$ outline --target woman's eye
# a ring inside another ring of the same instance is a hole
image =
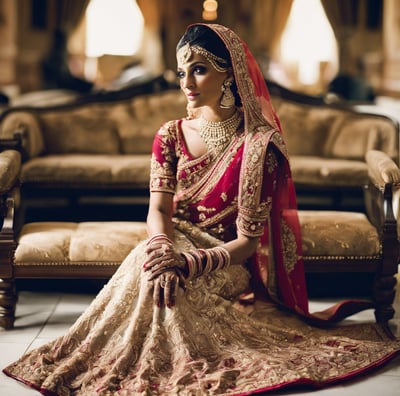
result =
[[[206,70],[206,68],[202,66],[198,66],[196,67],[195,67],[193,71],[194,71],[195,74],[205,74]]]
[[[177,71],[176,76],[180,79],[184,78],[185,74],[185,73],[181,71]]]

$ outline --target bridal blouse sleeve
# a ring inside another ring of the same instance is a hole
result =
[[[175,193],[176,186],[177,182],[176,177],[177,162],[178,160],[176,146],[176,122],[172,121],[166,123],[160,128],[155,137],[153,142],[151,162],[150,183],[150,192],[160,192]]]
[[[264,234],[264,228],[269,217],[272,205],[272,199],[276,186],[279,162],[279,155],[272,145],[268,145],[263,161],[263,166],[260,173],[254,169],[242,169],[243,173],[241,180],[245,184],[241,186],[241,198],[239,199],[238,216],[236,222],[237,229],[243,234],[249,237],[258,237]],[[259,168],[257,165],[255,168]]]

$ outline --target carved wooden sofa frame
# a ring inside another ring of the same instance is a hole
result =
[[[9,145],[7,150],[0,152],[0,207],[1,211],[0,250],[0,327],[11,329],[14,325],[17,299],[16,280],[22,278],[53,278],[66,279],[71,278],[106,279],[111,277],[123,259],[133,247],[147,236],[146,224],[142,222],[94,222],[76,223],[54,222],[25,224],[20,227],[16,221],[19,204],[19,175],[21,164],[20,152]],[[393,304],[399,257],[399,246],[396,217],[393,208],[393,192],[400,186],[400,169],[385,153],[378,151],[369,151],[366,158],[369,167],[371,183],[366,188],[366,205],[368,217],[363,213],[357,213],[333,211],[299,211],[302,229],[305,269],[306,273],[334,273],[343,272],[356,273],[365,272],[375,274],[375,279],[371,288],[371,307],[375,307],[375,315],[377,322],[386,323],[394,316]],[[342,243],[340,239],[347,232],[346,243]]]

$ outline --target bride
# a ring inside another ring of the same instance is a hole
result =
[[[150,201],[147,223],[150,237],[138,245],[126,258],[118,270],[88,308],[65,335],[26,354],[4,369],[4,373],[47,395],[239,395],[264,392],[298,384],[318,386],[330,385],[353,377],[380,366],[399,354],[400,342],[393,339],[377,324],[339,326],[333,324],[351,312],[346,302],[318,315],[309,312],[302,259],[300,230],[288,157],[278,118],[273,110],[265,82],[253,57],[245,43],[231,30],[221,25],[196,24],[189,26],[177,46],[177,74],[188,103],[188,118],[166,122],[155,135],[151,162]]]

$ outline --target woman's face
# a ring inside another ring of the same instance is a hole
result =
[[[188,101],[188,107],[193,109],[204,106],[208,106],[217,109],[220,107],[220,100],[222,93],[221,86],[222,88],[223,83],[228,77],[228,72],[218,72],[205,57],[199,54],[192,52],[192,56],[188,60],[183,62],[178,60],[178,65],[177,74],[180,81],[180,86]]]

